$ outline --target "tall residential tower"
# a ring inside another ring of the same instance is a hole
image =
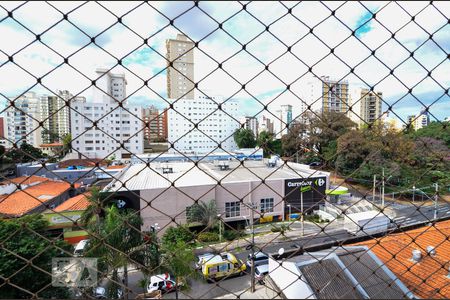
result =
[[[166,41],[167,57],[168,68],[167,71],[167,94],[168,98],[173,99],[185,98],[190,99],[194,99],[194,43],[185,36],[181,34],[178,34],[176,39],[170,39]]]

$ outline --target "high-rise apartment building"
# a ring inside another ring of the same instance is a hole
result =
[[[256,117],[252,116],[245,116],[241,121],[244,126],[245,129],[248,129],[252,131],[255,137],[255,139],[258,135],[258,126],[259,128],[258,120]]]
[[[333,80],[328,76],[321,76],[322,86],[322,112],[337,112],[346,113],[348,112],[349,98],[349,88],[348,81],[344,80],[340,81]]]
[[[259,122],[258,134],[259,134],[264,131],[265,131],[269,133],[274,133],[274,122],[269,119],[269,118],[263,115]]]
[[[126,96],[126,80],[124,74],[112,74],[103,69],[96,69],[97,76],[101,76],[96,82],[96,86],[91,87],[92,97],[88,99],[79,97],[71,102],[71,116],[72,152],[78,153],[79,157],[100,158],[108,158],[113,156],[117,159],[134,154],[139,154],[143,153],[143,135],[142,108],[130,105],[124,99]],[[122,102],[122,107],[119,106],[119,101]]]
[[[412,123],[414,129],[417,130],[427,126],[430,122],[430,119],[428,111],[422,110],[418,116],[413,115],[409,116],[408,117],[408,123]]]
[[[373,123],[381,118],[382,112],[382,102],[383,96],[382,92],[373,92],[368,89],[364,88],[359,88],[352,91],[351,96],[351,104],[352,110],[347,113],[353,121],[361,126],[365,124],[369,124]]]
[[[142,118],[146,125],[144,131],[144,139],[150,142],[157,142],[166,141],[168,136],[167,109],[161,112],[154,106],[150,106],[149,108],[143,109],[143,113]]]
[[[167,72],[167,93],[168,98],[173,99],[185,98],[194,99],[194,43],[185,36],[181,34],[178,34],[176,39],[170,39],[166,41],[166,48],[167,52],[166,56],[168,65]]]
[[[235,151],[237,147],[234,141],[233,134],[241,126],[238,119],[238,105],[237,101],[230,99],[225,101],[220,97],[199,96],[194,99],[182,99],[175,101],[176,99],[168,100],[173,103],[173,109],[168,109],[168,141],[174,144],[174,148],[168,150],[172,153],[207,153],[213,151],[218,148],[218,150]]]
[[[14,101],[14,106],[7,107],[5,111],[5,141],[5,147],[12,147],[12,143],[16,143],[19,145],[24,142],[25,142],[38,148],[42,141],[42,135],[41,137],[42,128],[39,124],[41,116],[40,111],[40,103],[39,99],[34,92],[28,92],[17,98],[10,98],[10,101]]]
[[[58,91],[58,96],[50,95],[44,95],[40,96],[40,118],[43,122],[42,135],[42,142],[45,144],[61,141],[64,136],[70,132],[70,114],[69,107],[65,105],[70,101],[73,96],[66,90],[64,91]]]
[[[288,133],[288,130],[291,125],[293,119],[292,118],[292,105],[281,105],[280,110],[276,110],[276,117],[277,115],[276,124],[277,124],[275,132],[277,138],[281,138],[284,135]]]

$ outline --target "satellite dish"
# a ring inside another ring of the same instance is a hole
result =
[[[284,248],[280,248],[278,251],[278,253],[281,257],[283,255],[285,251]]]

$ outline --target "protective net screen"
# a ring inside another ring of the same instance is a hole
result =
[[[102,1],[70,2],[48,1],[0,1],[0,298],[153,299],[207,299],[450,298],[450,59],[450,2],[441,1],[331,1],[210,2]]]

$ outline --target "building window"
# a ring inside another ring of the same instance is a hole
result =
[[[226,202],[225,205],[225,215],[227,218],[230,217],[235,217],[240,216],[240,202],[238,201],[236,202]]]
[[[260,209],[261,213],[273,212],[274,203],[274,199],[272,198],[265,198],[260,200]]]

